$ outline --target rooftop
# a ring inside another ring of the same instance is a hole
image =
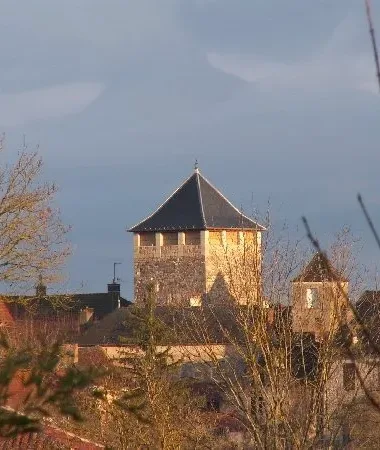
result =
[[[206,179],[200,172],[197,167],[191,176],[152,214],[129,230],[129,231],[134,232],[170,231],[183,230],[226,229],[245,229],[264,230],[264,228],[248,217],[243,214]]]
[[[132,303],[122,297],[109,292],[104,293],[94,293],[70,294],[64,295],[60,294],[44,295],[40,297],[36,296],[8,296],[4,295],[0,296],[0,321],[4,323],[9,323],[18,320],[33,317],[41,319],[46,318],[63,317],[64,313],[71,314],[77,314],[82,310],[86,308],[93,309],[94,315],[97,320],[101,319],[119,307],[126,307]]]
[[[154,311],[154,316],[163,326],[165,331],[160,336],[161,345],[192,345],[206,342],[210,344],[229,344],[232,338],[243,342],[244,333],[239,320],[240,314],[244,314],[247,320],[255,320],[255,309],[237,305],[237,309],[219,305],[215,306],[187,307],[157,306]],[[139,307],[133,305],[129,307],[117,309],[99,321],[95,323],[81,335],[78,342],[79,346],[103,346],[134,345],[139,343],[143,322]],[[275,307],[267,310],[268,316],[268,324],[287,324],[290,328],[290,308]]]
[[[298,276],[293,279],[293,282],[326,282],[339,281],[344,282],[348,280],[336,271],[337,270],[332,266],[330,262],[322,253],[318,252],[313,257],[303,270]]]

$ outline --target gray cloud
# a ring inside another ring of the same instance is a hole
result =
[[[24,133],[31,146],[38,143],[45,160],[47,177],[57,179],[61,189],[60,203],[65,217],[74,226],[73,240],[77,250],[68,269],[75,286],[85,278],[87,289],[101,289],[113,259],[125,255],[130,264],[131,253],[124,227],[137,221],[163,200],[191,170],[196,157],[203,171],[229,198],[249,212],[255,205],[264,210],[269,196],[278,216],[283,215],[293,224],[306,213],[317,229],[324,232],[351,221],[355,224],[354,194],[359,190],[375,204],[380,159],[378,149],[380,104],[372,92],[375,80],[369,37],[362,3],[352,0],[287,0],[109,0],[69,0],[59,3],[48,0],[22,1],[3,0],[0,21],[0,125],[7,134],[7,150],[17,149]],[[379,9],[374,6],[376,24],[380,22]],[[122,269],[130,274],[129,264]]]
[[[0,94],[0,125],[6,127],[13,127],[19,125],[24,125],[31,121],[63,117],[67,115],[74,114],[82,111],[100,96],[105,87],[100,83],[88,83],[74,83],[43,88],[20,92],[12,94]]]
[[[351,45],[360,36],[358,22],[350,15],[339,23],[333,31],[331,36],[323,46],[306,60],[285,62],[272,61],[255,55],[228,54],[208,53],[208,61],[212,66],[228,74],[234,75],[242,80],[254,83],[257,89],[270,93],[274,89],[297,89],[311,92],[318,95],[321,90],[327,90],[354,89],[378,94],[378,85],[373,76],[373,58],[367,45],[366,51],[356,52],[352,50]]]

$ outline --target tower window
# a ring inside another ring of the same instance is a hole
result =
[[[198,231],[188,231],[186,232],[185,233],[185,244],[188,245],[200,245],[200,232]]]
[[[306,291],[306,307],[309,309],[311,309],[319,307],[319,292],[317,288],[308,288]]]
[[[167,233],[163,233],[163,245],[166,246],[174,245],[178,245],[178,233],[176,232],[165,232]]]
[[[155,246],[155,233],[141,233],[140,236],[140,246]]]

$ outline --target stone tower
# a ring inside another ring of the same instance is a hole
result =
[[[134,233],[134,285],[135,301],[139,302],[144,296],[148,285],[153,283],[158,305],[189,306],[199,306],[208,302],[217,302],[224,301],[228,298],[234,298],[241,304],[249,302],[254,294],[253,286],[257,290],[261,264],[261,232],[265,229],[243,214],[228,201],[196,168],[194,172],[155,212],[129,230]],[[243,287],[242,278],[246,281]]]
[[[316,253],[304,269],[292,282],[292,303],[293,331],[311,333],[322,336],[334,331],[346,321],[347,305],[345,295],[348,295],[348,281],[337,272],[326,258],[320,253]]]

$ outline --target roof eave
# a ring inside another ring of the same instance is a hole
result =
[[[164,227],[147,228],[135,226],[126,230],[128,232],[136,233],[147,232],[162,232],[185,231],[193,231],[216,230],[227,230],[246,231],[250,230],[255,231],[266,231],[267,228],[258,224],[253,225],[255,226],[247,227],[215,227],[211,226],[197,227],[184,227],[162,228]]]
[[[163,228],[159,227],[151,228],[146,228],[134,227],[130,229],[127,229],[127,232],[139,233],[150,232],[173,232],[177,231],[181,232],[186,231],[202,231],[208,229],[204,227],[179,227],[167,228],[169,227]]]
[[[266,231],[266,228],[260,226],[252,227],[215,227],[210,226],[206,227],[206,230],[217,230],[215,231],[222,230],[243,231]]]

